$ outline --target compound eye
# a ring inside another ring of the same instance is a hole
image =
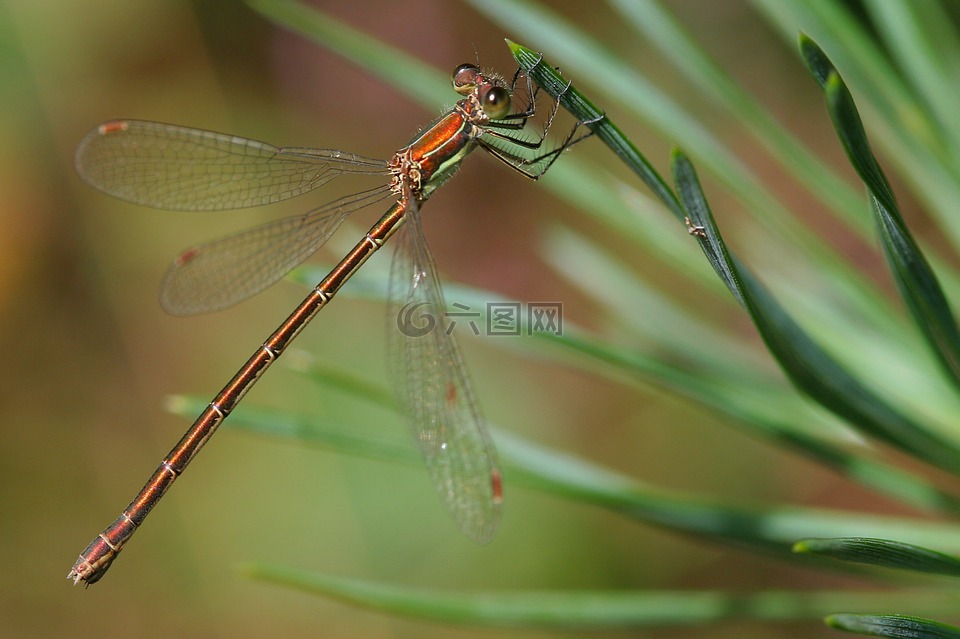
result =
[[[467,95],[473,91],[479,83],[481,78],[480,69],[476,66],[472,64],[462,64],[456,68],[452,76],[452,80],[453,86],[456,92],[462,95]]]
[[[511,106],[511,98],[509,92],[503,87],[494,86],[489,88],[481,97],[481,103],[485,113],[489,118],[494,120],[501,119],[509,114]]]

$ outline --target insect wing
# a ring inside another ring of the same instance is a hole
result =
[[[397,239],[390,280],[391,304],[388,331],[393,369],[401,400],[408,412],[416,439],[429,471],[430,476],[444,504],[464,534],[475,542],[486,543],[491,539],[499,519],[502,499],[501,478],[496,452],[475,400],[456,342],[448,332],[448,324],[444,318],[445,307],[434,263],[425,243],[417,210],[410,210]]]
[[[315,189],[340,175],[350,173],[388,175],[385,162],[334,150],[302,148],[279,148],[256,140],[174,125],[134,120],[116,120],[102,124],[88,133],[78,146],[74,162],[79,175],[92,186],[111,195],[130,202],[163,209],[197,211],[232,209],[257,206],[292,198]]]
[[[176,315],[192,315],[224,309],[251,297],[273,284],[319,249],[333,234],[350,213],[393,195],[387,185],[345,197],[303,214],[269,222],[226,238],[187,249],[178,256],[167,270],[160,288],[160,304],[167,312]]]

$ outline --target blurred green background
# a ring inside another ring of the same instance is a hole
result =
[[[188,319],[166,317],[156,302],[157,283],[169,259],[188,245],[323,203],[323,194],[253,211],[200,214],[162,212],[117,202],[80,183],[72,168],[73,151],[86,131],[107,118],[124,117],[157,120],[229,132],[281,145],[322,146],[384,159],[443,108],[425,111],[313,43],[275,27],[244,5],[231,2],[12,0],[0,3],[0,212],[0,327],[7,354],[0,393],[0,636],[392,637],[491,636],[492,631],[440,628],[364,611],[249,581],[234,571],[240,561],[260,560],[382,581],[456,590],[722,588],[733,591],[804,586],[814,573],[632,524],[606,513],[508,487],[504,521],[493,544],[480,548],[458,535],[422,472],[223,432],[191,467],[102,582],[83,592],[64,579],[79,551],[123,508],[188,424],[164,411],[164,398],[176,392],[212,396],[300,299],[304,291],[286,282],[228,312]],[[809,503],[890,512],[895,509],[813,466],[723,427],[680,402],[512,356],[479,340],[461,340],[483,408],[492,420],[526,437],[565,449],[658,485],[759,502]],[[538,188],[478,153],[425,209],[426,230],[444,278],[502,292],[505,299],[563,302],[565,319],[596,328],[589,304],[548,271],[533,251],[541,225],[555,218],[576,226],[576,216]],[[815,89],[792,51],[743,3],[671,2],[684,24],[791,128],[840,168],[845,165]],[[514,68],[500,30],[461,3],[317,3],[341,18],[444,70],[473,61],[511,73]],[[344,297],[320,316],[293,346],[321,362],[387,383],[382,306]],[[555,5],[638,66],[654,69],[655,55],[609,12],[566,1]],[[291,374],[280,361],[247,400],[332,414],[342,409]],[[744,623],[702,629],[615,633],[611,636],[766,637],[772,629]],[[641,129],[626,131],[663,170],[670,144]],[[814,623],[776,626],[778,637],[818,636],[830,632]],[[622,254],[615,235],[601,231],[592,235],[643,270],[644,256]],[[787,199],[793,187],[761,164],[760,173]],[[616,167],[602,149],[587,142],[575,151]],[[869,268],[881,266],[873,249],[850,245]],[[685,88],[661,71],[658,80],[682,102]],[[405,426],[390,415],[369,415],[372,428]],[[715,320],[750,334],[747,317],[732,315]],[[733,203],[718,190],[711,203],[720,214]],[[510,636],[545,637],[543,632],[509,632]],[[841,584],[816,574],[818,587]],[[359,229],[379,211],[362,214]],[[658,277],[669,292],[672,274]],[[373,258],[384,269],[388,255]]]

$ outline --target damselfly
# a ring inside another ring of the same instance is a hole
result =
[[[321,247],[350,213],[388,198],[394,203],[355,246],[260,347],[210,403],[160,465],[125,511],[84,550],[68,575],[76,583],[98,581],[157,502],[264,371],[368,258],[399,230],[399,238],[390,276],[391,298],[397,309],[413,303],[441,323],[424,337],[409,337],[396,330],[390,331],[401,393],[433,482],[461,531],[479,544],[490,540],[498,521],[502,502],[502,481],[497,456],[473,396],[456,343],[443,327],[444,304],[434,264],[421,230],[420,206],[455,172],[466,155],[479,146],[529,178],[537,179],[574,140],[575,126],[561,146],[547,153],[540,150],[558,106],[556,101],[535,140],[517,135],[535,113],[536,92],[529,79],[518,71],[511,83],[466,63],[453,72],[453,88],[464,97],[386,162],[335,150],[271,146],[254,140],[172,125],[132,120],[109,121],[92,130],[82,141],[76,154],[76,167],[83,180],[106,193],[134,203],[166,209],[195,211],[242,208],[277,202],[309,192],[344,174],[381,176],[382,186],[344,197],[299,216],[274,221],[230,237],[183,251],[170,267],[161,286],[161,305],[172,314],[187,315],[227,308],[267,288]],[[514,112],[510,99],[522,76],[530,99],[527,108]]]

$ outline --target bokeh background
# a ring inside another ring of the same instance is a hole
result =
[[[12,637],[249,637],[276,636],[373,637],[493,637],[493,631],[441,628],[390,617],[250,581],[235,571],[243,560],[270,561],[359,578],[450,590],[722,588],[728,590],[801,587],[815,576],[782,563],[641,527],[602,512],[508,486],[505,518],[493,544],[478,548],[456,533],[422,471],[264,441],[227,430],[217,436],[159,507],[103,581],[85,592],[63,579],[77,554],[102,527],[114,519],[188,424],[164,411],[164,397],[179,392],[211,397],[304,294],[295,284],[283,283],[232,310],[190,319],[167,317],[155,302],[158,281],[169,260],[185,246],[322,203],[323,194],[253,211],[195,214],[162,212],[117,202],[83,185],[72,170],[72,153],[84,133],[104,119],[123,117],[158,120],[228,132],[281,144],[336,148],[386,158],[446,105],[427,111],[313,43],[274,26],[242,3],[114,0],[7,0],[0,4],[0,333],[5,350],[0,403],[0,635]],[[472,375],[487,416],[515,432],[660,485],[757,501],[841,506],[868,498],[814,467],[720,425],[675,399],[642,392],[464,340]],[[641,270],[657,266],[622,252],[614,235],[583,228],[576,215],[535,185],[478,153],[425,209],[426,229],[444,278],[502,292],[504,299],[562,301],[566,319],[596,328],[589,303],[549,271],[534,251],[540,228],[556,220],[581,228]],[[743,3],[684,0],[669,3],[690,31],[789,126],[840,168],[844,165],[817,92],[792,51]],[[442,69],[474,61],[512,73],[503,31],[460,2],[316,3],[342,19]],[[382,305],[343,297],[321,315],[294,346],[317,360],[387,384]],[[553,5],[654,77],[681,101],[687,88],[656,64],[657,56],[607,9],[566,1]],[[280,362],[246,400],[265,406],[289,406],[322,414],[339,410]],[[704,637],[817,636],[830,632],[812,623],[772,627],[731,623],[709,629],[614,633],[610,636]],[[664,173],[670,143],[641,128],[626,131]],[[612,158],[589,141],[575,150],[619,170]],[[791,185],[758,162],[762,174],[790,198]],[[404,426],[390,414],[371,414],[371,428]],[[745,317],[734,315],[716,319],[749,334]],[[719,192],[711,194],[716,211],[735,204]],[[666,271],[654,277],[670,292],[674,277]],[[364,228],[380,211],[363,214],[356,228]],[[508,632],[509,636],[549,637],[543,632]],[[873,253],[863,252],[865,266],[880,265]],[[709,122],[713,113],[690,107]]]

